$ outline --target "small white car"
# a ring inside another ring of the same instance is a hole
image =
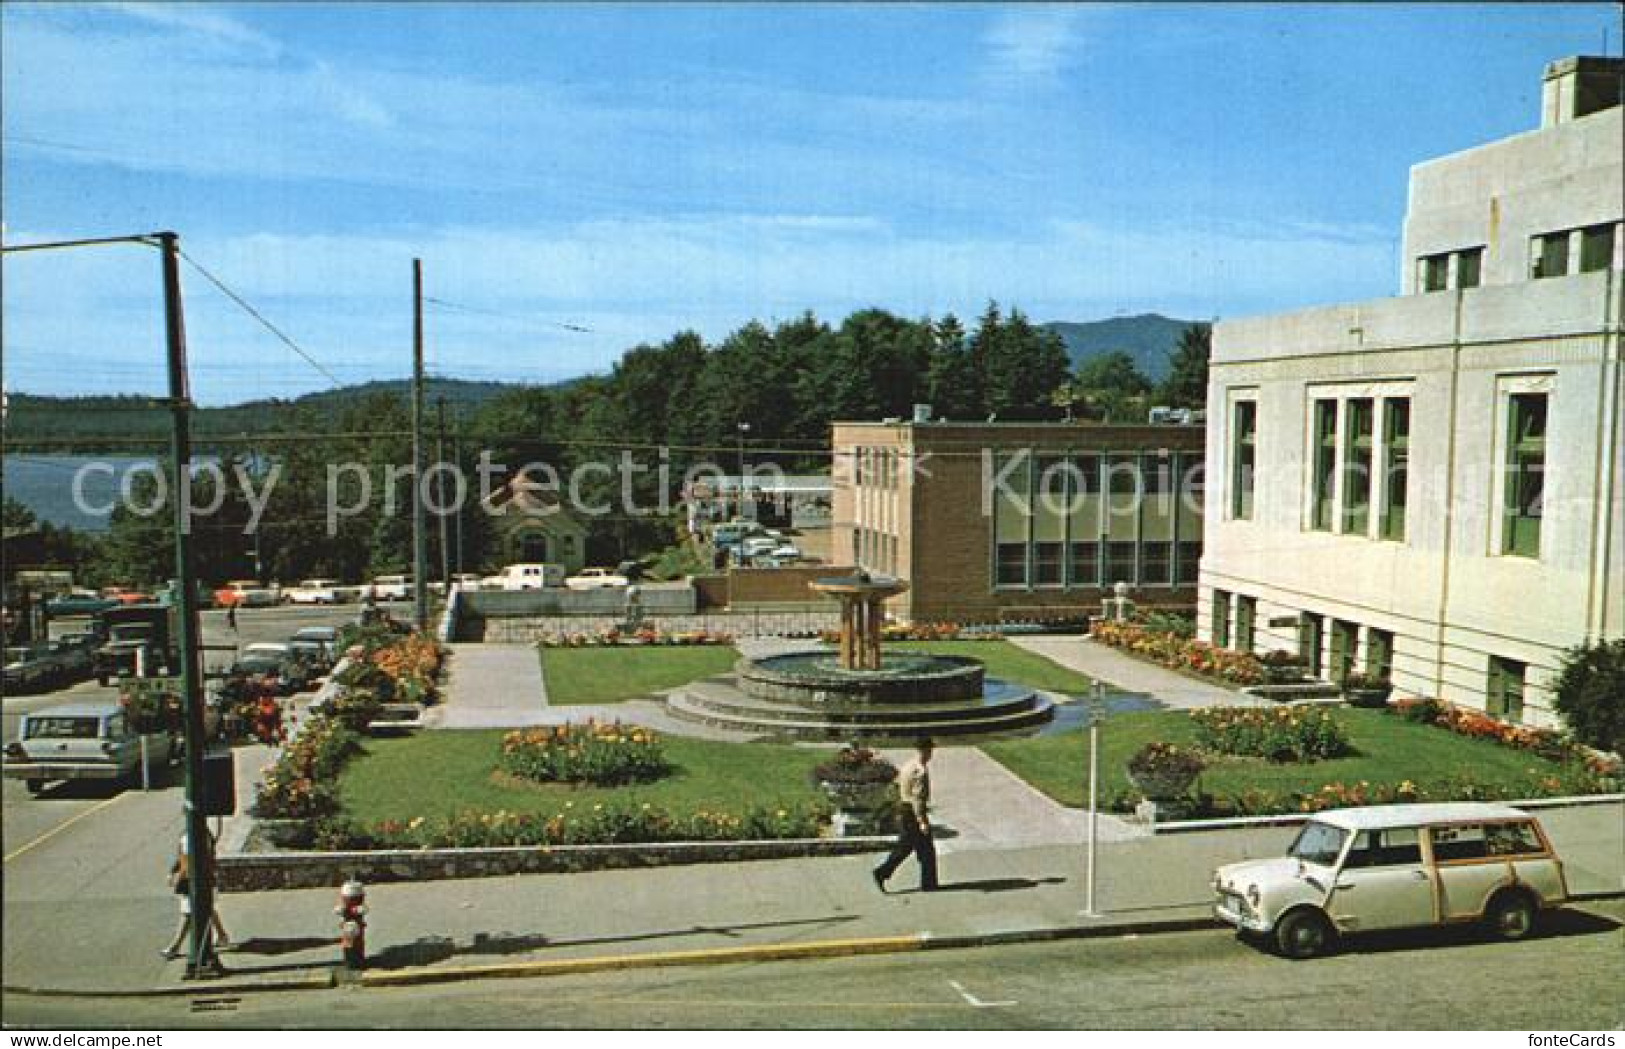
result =
[[[1215,916],[1244,934],[1269,937],[1284,956],[1303,959],[1328,951],[1340,934],[1480,921],[1503,939],[1520,939],[1532,932],[1542,911],[1563,905],[1568,897],[1563,867],[1538,821],[1522,810],[1485,802],[1375,806],[1328,811],[1309,818],[1284,857],[1231,864],[1216,869],[1213,879]]]
[[[307,579],[284,591],[284,598],[292,604],[333,605],[339,601],[338,581],[330,579]]]
[[[374,599],[378,601],[403,601],[413,598],[413,584],[412,577],[405,575],[382,575],[375,578],[371,588]]]
[[[624,588],[631,584],[625,575],[618,574],[607,568],[585,568],[580,573],[565,580],[566,587],[573,590],[587,590],[605,588]]]

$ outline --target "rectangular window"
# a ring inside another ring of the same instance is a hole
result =
[[[1337,402],[1333,400],[1316,400],[1314,404],[1314,413],[1312,461],[1312,529],[1330,531],[1332,524],[1333,498],[1337,457],[1336,444]]]
[[[1380,534],[1383,539],[1403,541],[1406,534],[1406,514],[1408,494],[1408,447],[1410,408],[1409,398],[1388,398],[1383,401],[1384,411],[1384,472],[1385,478],[1384,501],[1381,513]]]
[[[1423,257],[1419,261],[1421,291],[1426,292],[1440,291],[1447,289],[1447,282],[1449,255],[1446,253]]]
[[[1230,596],[1227,592],[1220,590],[1213,590],[1212,597],[1210,632],[1212,644],[1221,648],[1229,648],[1229,630]]]
[[[1256,401],[1239,401],[1233,406],[1231,443],[1231,516],[1236,519],[1251,519],[1253,510],[1257,405]]]
[[[1543,393],[1511,394],[1509,401],[1502,553],[1534,558],[1540,557],[1540,547],[1544,478],[1547,411],[1547,395]]]
[[[1524,688],[1527,668],[1525,664],[1492,655],[1489,660],[1488,684],[1486,696],[1486,710],[1491,716],[1512,722],[1522,721]]]
[[[1480,247],[1461,251],[1457,256],[1457,276],[1456,287],[1463,289],[1477,288],[1481,282],[1482,264],[1484,249]]]
[[[1070,557],[1069,572],[1070,585],[1077,587],[1095,587],[1099,585],[1100,574],[1099,555],[1100,543],[1092,541],[1087,542],[1071,542],[1070,547]]]
[[[1349,534],[1365,534],[1368,528],[1373,455],[1373,401],[1367,397],[1348,400],[1344,453],[1342,493],[1343,500],[1342,531]]]
[[[1358,626],[1350,622],[1334,619],[1331,629],[1328,669],[1329,680],[1337,684],[1341,685],[1353,669],[1358,633]]]
[[[1193,586],[1198,580],[1202,547],[1202,543],[1193,541],[1181,541],[1177,546],[1176,586]]]
[[[1136,558],[1137,544],[1133,542],[1108,542],[1107,547],[1107,574],[1105,582],[1108,586],[1120,582],[1133,584],[1136,580]]]
[[[1039,542],[1034,544],[1034,586],[1062,586],[1062,561],[1064,546],[1061,542]]]
[[[1368,633],[1366,669],[1368,674],[1374,677],[1391,680],[1394,641],[1393,633],[1373,628]]]
[[[1255,642],[1256,598],[1249,596],[1238,596],[1236,600],[1236,630],[1235,647],[1238,652],[1253,652]]]
[[[1537,278],[1561,277],[1567,273],[1569,232],[1565,231],[1537,236],[1532,242],[1532,277]]]
[[[997,571],[996,586],[1027,586],[1027,543],[1022,543],[1000,543],[997,548]]]
[[[1612,265],[1615,245],[1615,228],[1613,224],[1605,224],[1581,229],[1581,245],[1579,269],[1582,273],[1608,269]]]
[[[1304,659],[1307,673],[1312,677],[1318,678],[1322,671],[1322,661],[1321,657],[1323,625],[1321,617],[1304,612],[1300,617],[1298,632],[1298,654]]]
[[[1173,544],[1168,542],[1145,542],[1141,548],[1141,581],[1144,585],[1165,586],[1171,582],[1172,558]]]

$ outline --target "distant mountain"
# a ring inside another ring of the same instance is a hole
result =
[[[7,394],[6,441],[26,444],[31,438],[75,442],[76,446],[90,451],[103,445],[96,438],[167,438],[170,431],[170,415],[151,398],[131,395],[62,397],[15,392]],[[196,408],[192,416],[193,435],[201,441],[209,437],[262,432],[273,429],[295,412],[309,410],[321,417],[377,394],[408,398],[410,391],[409,379],[375,381],[311,393],[292,399],[262,399],[229,406]],[[438,399],[444,397],[449,410],[467,412],[506,391],[520,388],[518,384],[431,377],[425,381],[425,404],[431,414]]]
[[[1155,382],[1165,378],[1169,369],[1169,355],[1175,349],[1182,333],[1192,322],[1152,313],[1087,322],[1050,322],[1041,326],[1059,335],[1065,344],[1074,368],[1084,359],[1103,352],[1124,351],[1133,357],[1140,371]]]

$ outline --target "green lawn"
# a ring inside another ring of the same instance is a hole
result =
[[[1092,686],[1092,680],[1083,674],[1067,669],[1048,659],[1001,639],[984,641],[968,641],[892,642],[885,645],[886,649],[922,651],[945,655],[969,656],[986,663],[988,676],[1019,683],[1035,689],[1064,693],[1085,693]]]
[[[1408,780],[1423,786],[1469,776],[1481,784],[1523,784],[1537,777],[1560,776],[1567,782],[1570,769],[1528,752],[1465,737],[1373,710],[1339,709],[1333,713],[1348,731],[1357,753],[1343,758],[1304,764],[1272,764],[1262,760],[1231,758],[1211,763],[1194,789],[1220,796],[1256,789],[1283,794],[1315,790],[1330,782],[1396,784]],[[1087,767],[1087,732],[1079,729],[1050,736],[986,743],[981,749],[1022,778],[1063,804],[1081,807],[1085,802]],[[1185,712],[1149,712],[1110,716],[1100,734],[1100,785],[1103,807],[1119,796],[1133,792],[1123,769],[1129,757],[1148,741],[1194,744],[1194,726]]]
[[[550,706],[611,703],[645,696],[728,671],[740,657],[732,646],[657,646],[544,648],[539,651]]]
[[[385,819],[439,818],[467,810],[554,813],[569,801],[578,808],[612,800],[687,811],[706,807],[739,813],[753,805],[772,806],[814,802],[820,798],[809,778],[811,768],[829,757],[828,751],[769,744],[731,744],[664,736],[667,758],[676,767],[674,773],[657,783],[617,788],[601,788],[518,784],[493,779],[504,730],[425,731],[409,738],[367,740],[364,753],[351,761],[339,780],[344,814],[365,824]]]

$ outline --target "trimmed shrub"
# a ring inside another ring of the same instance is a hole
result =
[[[1625,638],[1574,646],[1565,653],[1559,674],[1554,684],[1554,706],[1576,738],[1587,745],[1603,750],[1625,754]]]

